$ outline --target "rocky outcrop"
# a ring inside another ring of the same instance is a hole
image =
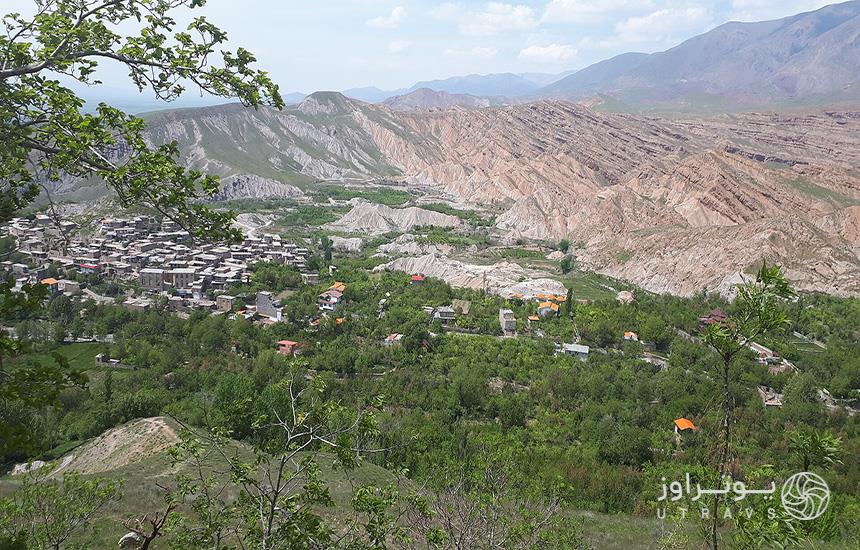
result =
[[[362,239],[357,237],[348,238],[337,236],[330,236],[332,247],[335,250],[345,252],[360,252],[362,248]]]
[[[440,254],[447,255],[453,253],[455,247],[445,244],[437,244],[419,240],[415,235],[409,234],[404,234],[399,236],[394,241],[378,246],[378,252],[381,255],[396,255],[419,256],[429,254]]]
[[[441,279],[453,287],[477,289],[484,289],[490,292],[506,296],[518,293],[526,295],[532,295],[540,293],[549,294],[565,294],[566,290],[563,284],[546,276],[543,272],[526,269],[516,263],[504,262],[488,265],[471,264],[440,254],[429,253],[421,256],[399,258],[376,267],[374,271],[398,271]]]
[[[324,228],[331,231],[340,231],[352,233],[381,234],[392,232],[401,232],[408,231],[420,226],[455,227],[461,225],[461,220],[457,217],[415,207],[399,208],[393,208],[383,205],[370,203],[361,199],[352,199],[353,208],[339,220],[325,225]]]
[[[243,174],[228,177],[223,179],[218,192],[213,196],[211,200],[220,201],[251,198],[258,199],[296,199],[306,196],[299,188],[270,179],[250,174]]]

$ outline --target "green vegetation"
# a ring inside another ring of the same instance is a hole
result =
[[[421,208],[438,212],[445,214],[456,216],[476,227],[492,227],[495,223],[495,216],[485,217],[478,212],[466,210],[457,209],[445,203],[432,203],[421,205]]]
[[[306,226],[317,227],[335,221],[342,215],[348,211],[348,208],[338,207],[327,207],[302,205],[280,216],[276,223],[280,226]]]
[[[338,185],[321,185],[314,189],[311,194],[319,203],[329,198],[340,200],[348,200],[354,198],[361,198],[373,203],[381,204],[393,207],[402,205],[410,200],[411,196],[408,192],[399,189],[395,189],[388,187],[369,187],[363,188],[349,187]]]
[[[503,248],[493,251],[499,256],[503,258],[514,258],[518,259],[529,258],[535,258],[544,259],[544,253],[540,250],[536,250],[520,248]]]
[[[638,292],[634,304],[619,304],[601,276],[574,274],[603,292],[595,303],[564,306],[560,317],[543,319],[530,329],[523,321],[536,312],[536,302],[507,301],[481,292],[453,289],[433,278],[412,286],[407,274],[366,272],[374,263],[360,258],[338,261],[337,279],[348,283],[341,324],[326,322],[311,330],[308,319],[317,317],[316,295],[328,285],[298,286],[294,271],[282,266],[260,266],[253,276],[258,284],[298,288],[283,300],[288,321],[270,327],[195,314],[185,320],[156,311],[139,315],[114,306],[88,306],[70,313],[83,319],[85,334],[114,334],[110,355],[139,368],[116,378],[93,374],[87,387],[66,390],[50,418],[38,410],[18,417],[35,439],[35,449],[5,455],[5,461],[55,455],[57,447],[83,440],[134,418],[169,414],[195,428],[216,428],[254,447],[274,441],[253,420],[269,414],[296,366],[273,350],[275,341],[289,339],[309,344],[301,368],[325,381],[321,402],[335,402],[349,411],[362,411],[375,396],[384,395],[384,409],[373,411],[380,429],[362,445],[385,448],[385,453],[365,455],[365,461],[393,472],[408,472],[409,483],[427,487],[431,496],[466,472],[478,476],[482,463],[507,464],[517,473],[515,494],[557,494],[560,517],[578,517],[585,542],[607,548],[627,538],[609,514],[634,515],[626,520],[649,540],[658,522],[654,517],[660,477],[691,470],[716,477],[718,470],[709,468],[723,417],[717,404],[724,389],[717,378],[723,360],[703,345],[680,338],[676,330],[698,333],[698,318],[717,306],[734,315],[736,307],[707,296],[684,299]],[[840,503],[825,520],[834,528],[804,534],[838,548],[850,540],[860,464],[832,457],[836,437],[847,458],[860,447],[860,428],[855,417],[827,413],[817,398],[817,388],[858,387],[858,301],[804,294],[785,310],[795,329],[822,339],[828,349],[790,351],[793,333],[778,329],[762,336],[762,343],[780,351],[800,368],[800,375],[772,375],[743,348],[732,360],[733,440],[744,443],[734,449],[743,472],[752,476],[769,464],[773,478],[782,479],[806,463],[826,477]],[[471,308],[446,331],[421,308],[451,304],[454,299],[469,300]],[[577,333],[593,349],[587,362],[554,354],[554,342],[570,342]],[[666,358],[666,370],[642,361],[643,345],[623,340],[624,331],[634,331]],[[498,308],[511,307],[519,321],[519,339],[499,339]],[[56,346],[49,341],[15,360],[55,351],[87,362],[81,344]],[[764,384],[784,393],[785,407],[764,410],[756,386]],[[725,521],[718,528],[729,536],[754,537],[756,526]],[[700,430],[675,439],[671,422],[680,416],[693,420]],[[788,427],[803,426],[803,434],[828,444],[804,444]],[[385,347],[382,339],[394,332],[405,335],[400,345]],[[693,541],[699,536],[695,523],[686,522],[680,530]],[[352,510],[346,495],[334,518]],[[573,289],[572,300],[583,296]]]
[[[462,247],[475,246],[489,246],[491,243],[489,236],[479,233],[474,233],[464,234],[458,233],[456,229],[435,227],[416,227],[413,231],[418,237],[416,241],[433,244],[445,244]]]

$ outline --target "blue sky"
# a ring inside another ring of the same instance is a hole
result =
[[[776,18],[820,7],[831,2],[816,0],[549,0],[432,2],[416,0],[333,0],[312,1],[278,0],[209,0],[205,7],[197,11],[227,31],[233,44],[249,48],[285,91],[337,90],[370,85],[388,89],[408,86],[417,81],[471,73],[512,72],[556,72],[583,67],[622,52],[633,51],[651,52],[663,50],[730,20],[752,21]],[[27,11],[30,2],[26,0],[0,0],[0,12]],[[104,82],[120,86],[121,79],[114,69],[105,69]]]

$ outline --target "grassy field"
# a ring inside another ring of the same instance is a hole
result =
[[[94,343],[75,343],[62,345],[50,351],[37,352],[32,354],[27,355],[27,359],[31,359],[37,362],[48,364],[55,362],[52,353],[58,353],[62,356],[69,362],[69,366],[77,370],[90,370],[94,369],[95,357],[103,348],[103,344],[92,342]]]
[[[371,202],[391,206],[399,206],[403,205],[411,199],[411,195],[405,191],[388,187],[369,187],[361,189],[350,187],[327,185],[322,185],[317,188],[311,193],[315,200],[319,202],[323,202],[329,198],[337,200],[348,200],[354,198],[361,198]]]
[[[573,290],[573,295],[574,299],[596,300],[615,298],[618,290],[613,280],[595,273],[575,270],[563,276],[560,280],[567,287]]]

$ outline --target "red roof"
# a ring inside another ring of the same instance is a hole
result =
[[[685,418],[677,418],[674,422],[678,429],[683,430],[691,429],[695,431],[699,429],[691,421]]]
[[[411,280],[414,281],[423,281],[424,279],[424,277],[420,275],[412,275]]]
[[[290,347],[298,345],[298,342],[287,340],[282,340],[278,342],[279,347],[280,346],[288,346]]]

